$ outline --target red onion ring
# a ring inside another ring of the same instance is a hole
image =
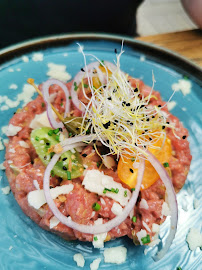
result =
[[[53,129],[54,128],[63,128],[64,126],[61,122],[57,122],[53,116],[52,107],[51,109],[49,98],[49,87],[54,84],[55,84],[61,87],[64,92],[66,100],[65,108],[64,117],[66,117],[66,115],[70,110],[69,93],[69,92],[66,85],[62,82],[58,80],[54,79],[50,79],[43,83],[42,87],[42,91],[45,103],[46,103],[47,109],[47,115],[50,123]]]
[[[74,84],[75,82],[77,86],[79,85],[84,77],[84,75],[86,71],[91,72],[91,69],[95,68],[99,77],[100,80],[102,84],[106,83],[106,80],[104,75],[100,69],[98,68],[100,64],[99,62],[95,62],[91,63],[85,67],[84,68],[84,73],[83,71],[79,71],[74,78],[71,89],[71,95],[73,104],[81,111],[83,112],[85,111],[85,107],[84,106],[80,101],[78,98],[77,91],[74,90]],[[105,66],[109,68],[111,71],[115,70],[116,66],[113,64],[107,61],[103,61],[105,62]]]
[[[98,225],[85,225],[76,223],[69,217],[64,216],[58,209],[53,200],[50,194],[50,174],[55,164],[61,155],[62,154],[55,154],[50,162],[47,167],[45,171],[43,183],[43,187],[46,200],[50,208],[53,213],[58,219],[62,223],[71,228],[83,233],[92,234],[98,234],[107,232],[119,225],[125,220],[135,205],[138,197],[140,188],[144,174],[145,164],[144,160],[141,161],[140,165],[138,170],[137,183],[135,191],[133,191],[131,198],[126,206],[123,210],[122,214],[117,216],[113,219],[104,224]],[[63,153],[71,149],[82,145],[80,144],[73,144],[64,147]]]
[[[159,175],[164,184],[165,185],[168,197],[168,201],[171,212],[170,232],[167,238],[167,240],[163,248],[157,253],[153,259],[156,261],[162,259],[170,247],[175,236],[177,228],[178,214],[177,202],[176,195],[175,191],[173,187],[172,181],[164,168],[154,155],[148,151],[145,151],[148,155],[147,159],[155,169]]]

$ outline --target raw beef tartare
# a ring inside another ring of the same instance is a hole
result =
[[[117,55],[117,65],[104,61],[99,61],[84,66],[70,83],[65,84],[59,81],[52,79],[41,84],[38,89],[32,78],[27,81],[40,93],[38,97],[16,112],[10,121],[7,133],[9,140],[6,151],[5,167],[11,189],[18,203],[26,215],[44,229],[55,233],[68,240],[92,241],[95,248],[101,248],[106,241],[127,235],[136,244],[153,246],[159,243],[158,234],[160,226],[165,220],[167,216],[171,216],[170,232],[164,247],[157,255],[157,259],[161,259],[171,244],[175,234],[177,225],[177,211],[176,194],[183,186],[190,168],[191,158],[187,131],[177,117],[173,116],[168,110],[166,104],[161,98],[160,94],[144,84],[141,80],[133,78],[120,70],[119,57]]]

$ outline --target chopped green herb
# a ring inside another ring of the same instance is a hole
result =
[[[45,107],[45,103],[42,103],[41,106],[44,107]]]
[[[58,128],[52,131],[54,132],[52,133],[56,134],[61,130]]]
[[[97,241],[98,239],[96,235],[94,238],[94,241]]]
[[[189,77],[185,75],[186,76],[183,76],[184,81],[185,80],[188,80],[189,78]]]
[[[36,141],[39,141],[40,139],[37,135],[35,138]]]
[[[77,91],[78,87],[75,81],[74,83],[74,90]]]
[[[179,266],[175,269],[177,270],[181,270],[183,269]]]
[[[131,188],[131,192],[135,191],[135,188]]]
[[[56,141],[60,142],[60,135],[56,135],[55,140],[56,138]]]
[[[134,222],[134,224],[137,220],[136,216],[133,216],[132,218],[132,222]]]
[[[131,161],[134,162],[135,160],[134,156],[133,158],[132,156]]]
[[[52,136],[53,134],[53,130],[49,130],[48,133],[49,136]]]
[[[164,162],[166,163],[163,163],[163,166],[166,167],[164,168],[169,167],[169,163],[168,162]]]
[[[141,238],[142,243],[145,244],[150,243],[150,235],[146,235],[148,236]]]
[[[102,162],[98,161],[100,162],[97,162],[97,167],[99,168]]]
[[[67,179],[70,180],[71,180],[71,172],[69,171],[67,171]]]
[[[69,97],[70,101],[72,98],[70,95]]]
[[[88,84],[83,84],[84,86],[84,88],[88,88]]]
[[[100,204],[98,204],[97,202],[92,205],[93,210],[98,211],[99,211],[101,207]]]
[[[63,106],[63,102],[59,105],[62,107]]]
[[[103,67],[104,65],[104,60],[101,60],[100,66]]]
[[[73,135],[70,131],[69,133],[69,137],[71,137]]]
[[[125,190],[124,193],[124,197],[127,197],[127,190]]]

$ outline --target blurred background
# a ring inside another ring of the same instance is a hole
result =
[[[38,37],[64,33],[81,32],[101,32],[125,35],[133,37],[140,36],[145,36],[194,29],[200,27],[192,21],[187,14],[180,0],[108,0],[97,1],[93,0],[0,0],[0,48],[22,41]],[[189,11],[188,7],[192,2],[192,6],[200,2],[201,12],[202,19],[202,0],[181,0]],[[189,12],[197,24],[200,19],[196,19],[194,14],[199,8],[194,7],[195,11]]]

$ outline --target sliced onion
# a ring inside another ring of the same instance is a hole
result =
[[[43,97],[47,107],[47,115],[52,128],[63,128],[64,126],[61,122],[57,122],[54,117],[50,103],[49,88],[51,85],[55,84],[61,87],[64,92],[66,100],[65,108],[64,117],[66,117],[66,115],[70,110],[69,93],[69,92],[66,85],[62,82],[58,80],[54,79],[50,79],[43,83],[42,88]]]
[[[170,231],[165,244],[163,248],[155,255],[154,260],[157,261],[163,258],[166,253],[170,247],[175,236],[177,228],[178,215],[178,211],[176,195],[172,182],[165,169],[164,168],[154,155],[148,151],[145,151],[148,155],[147,159],[155,169],[159,175],[165,186],[168,197],[168,202],[171,212],[171,214]]]
[[[81,111],[83,112],[85,111],[85,107],[84,106],[78,98],[77,91],[74,90],[74,82],[78,86],[81,82],[84,77],[85,72],[87,71],[91,74],[91,70],[94,69],[96,70],[101,83],[104,84],[106,83],[106,77],[100,69],[98,68],[100,64],[99,62],[94,62],[92,63],[91,63],[85,67],[84,68],[84,72],[83,71],[79,71],[75,77],[74,78],[71,89],[71,95],[73,104]],[[106,67],[108,68],[113,72],[116,68],[117,67],[113,64],[107,61],[104,61]]]
[[[43,187],[46,200],[50,208],[53,213],[60,221],[60,222],[73,229],[83,233],[92,234],[98,234],[107,232],[119,225],[126,219],[135,205],[137,200],[144,173],[145,166],[145,162],[141,161],[140,165],[138,170],[137,183],[135,191],[133,191],[132,195],[128,203],[121,214],[117,216],[113,219],[104,224],[98,225],[87,225],[79,224],[73,221],[72,221],[71,217],[67,217],[62,214],[58,209],[53,200],[50,194],[50,175],[51,171],[61,155],[62,154],[55,154],[50,162],[47,167],[45,171],[43,183]],[[71,149],[82,145],[80,144],[71,144],[73,145],[68,145],[64,147],[63,153]]]

